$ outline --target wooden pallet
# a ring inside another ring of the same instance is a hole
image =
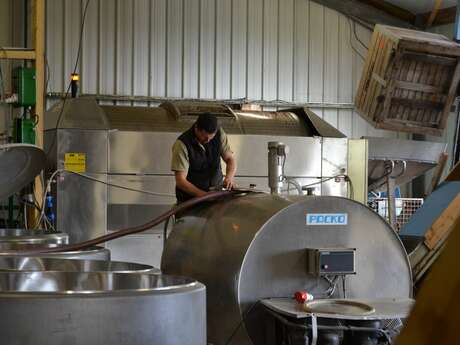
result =
[[[460,45],[441,35],[380,25],[376,25],[372,37],[355,101],[356,111],[376,128],[424,134],[441,135],[445,127],[450,108],[457,94],[457,89],[460,79]]]

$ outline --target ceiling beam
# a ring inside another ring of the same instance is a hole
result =
[[[431,27],[441,7],[442,3],[443,0],[435,0],[434,6],[426,23],[426,26],[427,28]]]
[[[416,15],[413,13],[405,9],[385,1],[379,0],[358,0],[358,1],[366,4],[376,8],[388,14],[389,15],[397,18],[408,23],[415,23]]]
[[[416,17],[410,12],[381,0],[317,0],[312,0],[315,2],[335,10],[349,17],[356,19],[366,26],[372,29],[375,24],[381,24],[409,28],[416,28],[414,24],[413,24]]]
[[[447,8],[439,9],[435,18],[431,26],[435,26],[444,25],[448,24],[455,23],[456,17],[456,6],[455,6]],[[417,15],[416,23],[420,26],[422,25],[426,25],[427,21],[430,16],[431,12],[421,14]]]
[[[2,48],[0,51],[0,59],[8,59],[29,60],[34,60],[36,57],[35,51],[31,50],[14,49]]]

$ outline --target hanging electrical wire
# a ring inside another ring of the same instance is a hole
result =
[[[364,60],[365,60],[365,58],[356,48],[353,44],[352,38],[354,34],[356,34],[356,31],[353,29],[355,28],[354,23],[354,21],[352,25],[352,19],[348,18],[348,21],[350,29],[350,36],[349,40],[350,46],[354,52]],[[363,46],[364,48],[368,49],[366,45],[360,40],[359,41]],[[357,35],[354,37],[358,39]]]
[[[44,193],[40,210],[40,216],[34,228],[38,229],[43,222],[48,222],[52,226],[45,214],[45,206],[47,194],[51,193],[51,185],[57,176],[64,173],[73,174],[92,181],[100,183],[106,185],[110,187],[121,189],[138,193],[145,194],[153,196],[170,197],[175,197],[176,194],[155,192],[151,191],[138,189],[125,186],[122,185],[104,181],[85,174],[64,169],[58,169],[52,173],[44,189]]]
[[[339,276],[335,276],[331,279],[327,276],[322,276],[329,284],[329,288],[325,291],[325,295],[328,299],[329,298],[334,294],[336,289]]]
[[[80,173],[67,170],[60,170],[60,172],[64,172],[77,175],[83,178],[97,182],[107,185],[107,186],[134,192],[155,196],[171,197],[175,197],[175,194],[167,193],[163,193],[144,190],[137,189],[129,187],[100,180],[91,176]]]
[[[51,144],[48,148],[46,155],[48,157],[54,146],[56,142],[57,131],[56,131],[58,127],[64,111],[66,101],[70,92],[72,84],[71,80],[68,85],[63,99],[61,108],[59,114],[57,118],[53,139]],[[76,59],[72,74],[76,74],[76,73],[80,59],[82,47],[82,41],[84,28],[88,6],[91,0],[87,0],[84,9],[81,23],[79,41]]]
[[[367,45],[363,43],[363,42],[358,36],[356,30],[356,24],[353,20],[353,33],[356,40],[367,50],[369,49]]]
[[[32,255],[37,254],[61,252],[82,250],[103,243],[122,237],[133,234],[142,232],[152,228],[162,223],[172,216],[183,212],[196,205],[216,199],[235,196],[239,194],[256,193],[245,190],[243,191],[233,190],[231,191],[222,191],[210,192],[201,197],[196,197],[171,208],[171,209],[154,219],[142,225],[133,227],[126,228],[112,232],[96,238],[78,243],[49,248],[18,251],[4,251],[4,254],[21,255]]]

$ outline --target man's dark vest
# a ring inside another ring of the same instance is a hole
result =
[[[201,147],[195,135],[193,126],[192,128],[182,134],[178,139],[183,142],[188,152],[189,166],[188,173],[186,179],[198,188],[204,191],[209,191],[210,186],[221,186],[223,182],[223,177],[221,169],[221,162],[220,158],[221,146],[221,137],[219,129],[214,137],[209,143],[202,145],[205,149],[205,150]],[[187,200],[193,197],[176,187],[176,196],[179,203]]]

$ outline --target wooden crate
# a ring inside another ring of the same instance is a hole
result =
[[[369,48],[355,100],[356,111],[376,128],[415,133],[438,135],[442,135],[452,103],[455,99],[460,78],[460,45],[441,35],[381,25],[376,25]]]

